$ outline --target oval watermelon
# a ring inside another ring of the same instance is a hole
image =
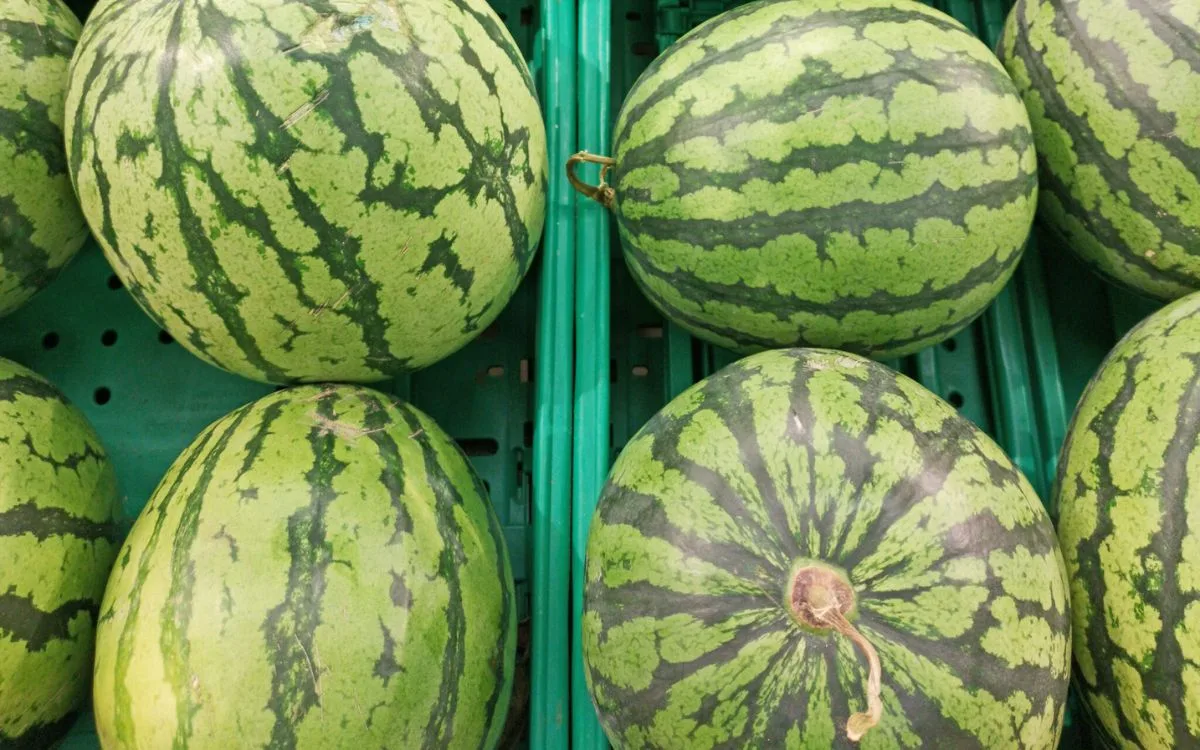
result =
[[[706,341],[744,352],[800,344],[840,348],[880,357],[900,356],[949,337],[968,324],[999,292],[1019,261],[1035,210],[1036,160],[1025,108],[996,57],[956,21],[931,8],[905,0],[784,0],[743,5],[697,28],[661,55],[637,81],[623,104],[615,129],[611,190],[598,197],[611,200],[629,268],[643,291],[667,317]]]
[[[108,574],[118,548],[118,533],[115,522],[118,500],[115,475],[104,450],[87,419],[44,379],[16,364],[0,358],[0,748],[48,748],[70,725],[73,713],[85,700],[91,672],[96,616]]]
[[[717,747],[842,748],[910,748],[929,743],[950,748],[1054,748],[1061,730],[1069,673],[1069,617],[1062,559],[1048,517],[1030,485],[998,447],[948,405],[905,377],[869,360],[834,351],[796,349],[763,353],[741,360],[687,390],[661,411],[624,447],[603,492],[588,539],[583,642],[589,687],[611,741],[618,747],[699,750]]]
[[[1042,186],[1039,217],[1063,237],[1070,248],[1103,276],[1160,299],[1173,299],[1200,288],[1200,90],[1200,43],[1195,32],[1200,15],[1200,0],[1178,0],[1168,3],[1100,3],[1076,0],[1019,0],[1010,13],[999,47],[1005,64],[1025,99],[1036,138]]]
[[[62,131],[69,62],[81,29],[78,20],[61,0],[4,0],[0,5],[0,317],[16,309],[56,277],[63,266],[77,253],[87,236],[87,228],[70,183]]]
[[[431,364],[466,344],[498,316],[532,262],[545,214],[546,149],[544,124],[528,70],[508,31],[483,0],[372,0],[347,4],[325,0],[216,0],[199,4],[150,0],[102,0],[91,16],[72,66],[66,132],[70,165],[85,213],[114,268],[143,308],[190,351],[230,371],[264,382],[374,381]]]
[[[1196,479],[1196,452],[1200,434],[1200,293],[1188,296],[1160,310],[1127,334],[1113,349],[1088,386],[1074,414],[1061,456],[1055,496],[1060,508],[1058,531],[1070,581],[1077,682],[1090,714],[1115,747],[1200,747],[1200,656],[1195,650],[1200,626],[1200,544],[1194,512],[1200,512],[1200,483]]]
[[[104,747],[271,748],[494,748],[511,695],[516,643],[514,584],[505,542],[482,483],[454,442],[426,414],[374,391],[349,385],[282,390],[232,413],[205,429],[169,470],[130,532],[105,593],[97,639],[94,703],[97,730]]]

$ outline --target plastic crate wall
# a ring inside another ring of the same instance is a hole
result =
[[[518,672],[514,709],[518,726],[528,712],[522,747],[566,746],[568,576],[559,562],[568,556],[569,484],[559,479],[570,472],[571,355],[574,237],[569,185],[552,169],[546,230],[537,262],[500,318],[464,350],[423,371],[374,386],[409,400],[432,416],[466,451],[487,487],[504,529],[516,580],[520,622],[533,632],[532,648]],[[124,527],[128,529],[172,461],[211,422],[272,389],[223,372],[198,360],[156,327],[122,287],[93,240],[60,278],[20,311],[0,321],[0,356],[22,363],[50,379],[89,417],[110,453],[120,481]],[[562,164],[574,148],[574,8],[558,2],[539,6],[538,0],[492,0],[529,62],[547,119],[551,163]],[[79,750],[99,747],[90,716],[84,714],[62,746]],[[72,9],[83,18],[95,3],[91,0],[71,0]]]
[[[977,322],[947,341],[889,365],[915,378],[998,440],[1048,504],[1066,423],[1089,377],[1118,336],[1155,306],[1106,285],[1046,238],[1032,240],[1014,279]],[[578,242],[575,485],[573,528],[573,613],[578,619],[582,606],[582,574],[588,526],[607,469],[628,439],[665,403],[691,384],[737,358],[730,353],[699,341],[665,321],[639,291],[624,265],[615,231],[599,208],[581,200],[577,210]],[[609,153],[612,125],[624,97],[648,63],[689,29],[743,2],[735,0],[582,0],[580,7],[580,146],[596,153]],[[1012,2],[1008,0],[938,0],[927,3],[954,16],[993,48]],[[579,642],[575,642],[572,671],[572,736],[574,748],[607,748],[586,691]],[[1093,743],[1071,709],[1060,748],[1088,747]],[[611,22],[603,34],[601,18]],[[585,289],[585,279],[599,289]]]

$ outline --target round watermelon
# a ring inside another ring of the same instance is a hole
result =
[[[79,21],[61,0],[3,0],[0,4],[0,316],[13,311],[50,282],[81,247],[88,233],[68,176],[62,129],[70,59],[80,32]]]
[[[1060,514],[1058,532],[1070,582],[1077,684],[1095,724],[1113,748],[1200,748],[1200,588],[1200,524],[1200,481],[1197,477],[1200,436],[1200,294],[1192,294],[1162,309],[1127,334],[1114,348],[1090,382],[1074,414],[1060,460],[1056,496]]]
[[[1086,0],[1018,0],[1009,16],[1000,45],[1001,56],[1026,101],[1036,139],[1042,188],[1039,216],[1063,238],[1069,247],[1101,274],[1142,293],[1162,299],[1173,299],[1200,288],[1200,93],[1200,40],[1197,36],[1200,0],[1178,0],[1168,3],[1093,2]]]
[[[1012,83],[993,54],[957,22],[932,8],[906,0],[779,0],[743,5],[697,28],[661,55],[637,81],[623,104],[615,130],[611,185],[596,195],[614,209],[627,263],[642,290],[667,317],[704,340],[739,351],[799,345],[827,346],[884,358],[909,353],[949,337],[967,325],[996,296],[1018,264],[1033,217],[1037,189],[1036,160],[1027,115]]]
[[[465,345],[497,317],[530,266],[543,224],[547,165],[545,129],[530,74],[510,34],[484,0],[417,0],[344,3],[331,0],[216,0],[194,3],[147,0],[101,0],[91,16],[71,68],[66,133],[70,171],[87,217],[116,272],[144,309],[191,352],[234,373],[265,382],[374,381],[429,365]]]
[[[237,410],[208,427],[171,467],[131,530],[105,592],[97,640],[93,709],[104,748],[187,748],[194,750],[241,748],[493,748],[502,731],[512,689],[516,643],[514,583],[504,539],[482,483],[457,445],[426,414],[375,391],[353,386],[303,387],[281,391]]]
[[[1047,514],[1027,481],[994,442],[927,390],[880,364],[832,350],[794,349],[761,353],[736,362],[686,391],[657,414],[624,448],[603,491],[587,544],[582,645],[588,685],[609,738],[616,747],[702,750],[713,748],[996,748],[1055,749],[1061,730],[1069,676],[1070,624],[1063,564]]]
[[[91,673],[96,617],[106,580],[119,545],[115,517],[119,505],[114,471],[98,438],[82,413],[48,382],[21,366],[0,358],[0,748],[38,750],[51,746],[73,721],[73,712],[85,702]]]

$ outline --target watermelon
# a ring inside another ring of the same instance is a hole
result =
[[[12,312],[55,278],[62,267],[78,252],[87,235],[87,228],[70,183],[62,132],[69,62],[80,33],[79,21],[61,0],[4,0],[0,5],[0,316]]]
[[[1119,0],[1018,0],[1007,20],[998,49],[1028,107],[1038,151],[1042,187],[1039,216],[1080,257],[1103,276],[1147,295],[1168,301],[1200,288],[1200,95],[1200,42],[1196,31],[1200,18],[1200,0],[1182,0],[1149,4]]]
[[[457,445],[426,414],[375,391],[345,385],[284,390],[241,408],[209,426],[172,465],[133,527],[105,591],[97,637],[94,708],[98,736],[105,748],[404,748],[494,748],[503,728],[512,687],[517,637],[514,585],[505,542],[482,483]]]
[[[844,349],[883,358],[906,354],[949,337],[967,325],[998,294],[1020,259],[1036,207],[1036,160],[1027,115],[1011,81],[993,54],[953,18],[909,0],[781,0],[742,5],[694,29],[653,62],[628,93],[616,123],[610,185],[591,193],[614,210],[627,264],[642,291],[671,320],[706,341],[741,352],[801,344]]]
[[[375,0],[347,3],[330,0],[214,0],[200,4],[154,0],[101,0],[90,18],[72,66],[65,127],[70,170],[86,216],[118,276],[145,310],[189,351],[227,370],[263,382],[376,381],[431,364],[468,343],[498,316],[532,262],[545,215],[546,134],[533,83],[512,37],[484,0]]]
[[[1048,516],[1026,479],[991,439],[918,384],[871,360],[831,350],[791,349],[756,354],[734,363],[684,392],[649,421],[624,448],[602,493],[587,542],[582,642],[588,686],[610,740],[618,747],[700,750],[717,747],[808,748],[910,748],[930,742],[944,748],[1055,748],[1061,730],[1069,676],[1070,623],[1063,563]]]
[[[18,365],[0,358],[0,630],[0,749],[47,748],[69,727],[75,710],[85,701],[91,674],[96,619],[106,580],[120,542],[114,516],[119,506],[115,474],[102,445],[83,414],[46,380]]]
[[[1192,648],[1200,648],[1200,538],[1195,514],[1200,512],[1200,489],[1196,479],[1200,418],[1200,293],[1182,298],[1147,318],[1119,341],[1093,377],[1075,411],[1061,455],[1055,497],[1059,510],[1058,533],[1069,576],[1073,621],[1076,684],[1089,714],[1110,747],[1200,747],[1200,654]]]

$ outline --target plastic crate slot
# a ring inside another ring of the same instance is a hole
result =
[[[519,368],[519,382],[523,384],[529,383],[531,379],[531,369],[529,360],[526,358],[520,359]]]
[[[635,56],[644,57],[656,57],[658,53],[658,47],[654,42],[648,41],[637,41],[632,46],[632,51]]]
[[[639,337],[649,339],[662,339],[664,334],[664,330],[662,325],[652,324],[644,324],[637,327],[636,332]]]
[[[616,358],[610,358],[610,383],[616,383],[618,380],[618,364]]]
[[[521,25],[528,26],[533,24],[533,6],[525,6],[520,9],[520,17],[519,21]]]
[[[42,340],[42,345],[44,349],[51,350],[57,347],[60,342],[60,337],[58,333],[52,331],[45,334]]]
[[[112,329],[108,329],[103,332],[101,336],[101,342],[103,346],[108,347],[115,345],[118,339],[118,332]]]
[[[634,377],[646,377],[649,373],[649,368],[644,365],[635,365],[632,369],[632,373]]]
[[[493,365],[488,367],[486,371],[488,376],[494,378],[502,377],[505,373],[505,368],[501,365]]]
[[[951,405],[957,409],[961,409],[965,402],[963,395],[958,391],[950,391],[947,396],[947,400]]]
[[[532,447],[534,438],[534,425],[532,421],[525,421],[523,427],[523,444],[527,447]]]
[[[630,11],[625,14],[625,20],[632,22],[636,22],[640,21],[642,17],[640,13],[636,11]]]
[[[123,288],[123,284],[118,275],[112,274],[108,276],[107,283],[108,288],[115,291]]]
[[[112,396],[111,391],[108,387],[101,386],[94,391],[93,398],[95,403],[102,406],[110,402]]]
[[[497,440],[490,438],[458,438],[456,441],[465,454],[472,457],[488,456],[492,456],[497,454],[499,450],[499,444]]]

